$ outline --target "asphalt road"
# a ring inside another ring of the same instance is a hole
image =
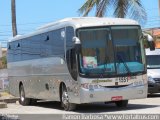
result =
[[[63,110],[60,106],[60,103],[56,102],[39,102],[33,106],[22,106],[18,104],[8,104],[8,108],[0,109],[0,115],[16,115],[14,116],[10,116],[14,118],[18,117],[22,119],[20,120],[33,120],[31,119],[38,120],[54,120],[54,119],[58,120],[58,118],[63,118],[63,115],[66,114],[87,114],[85,113],[92,114],[100,114],[98,113],[105,114],[160,114],[160,94],[154,94],[156,95],[151,95],[147,98],[146,99],[142,99],[130,100],[127,108],[117,108],[114,103],[106,104],[102,103],[86,104],[77,106],[79,107],[74,111],[70,112],[64,111]],[[12,120],[17,120],[15,119],[14,119]]]

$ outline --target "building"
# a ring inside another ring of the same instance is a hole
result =
[[[153,37],[155,41],[155,46],[156,48],[160,48],[160,28],[151,28],[149,29],[145,29],[144,31],[148,33],[153,36]]]

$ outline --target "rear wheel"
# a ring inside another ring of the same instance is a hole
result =
[[[64,109],[64,110],[69,111],[71,111],[75,109],[76,108],[76,104],[70,103],[69,100],[68,93],[66,88],[64,84],[62,88],[61,100],[61,104]]]
[[[19,92],[20,96],[19,101],[20,104],[26,106],[26,105],[30,105],[31,100],[30,99],[25,97],[25,91],[23,85],[20,85]]]
[[[124,100],[120,101],[116,101],[115,103],[117,107],[123,108],[127,107],[128,103],[128,100]]]

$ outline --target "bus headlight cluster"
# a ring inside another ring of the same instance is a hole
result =
[[[85,83],[80,85],[82,86],[80,87],[87,89],[91,89],[89,90],[95,89],[104,88],[101,86],[96,84]]]
[[[135,86],[140,86],[144,85],[144,83],[141,79],[141,81],[136,81],[132,84]]]
[[[155,80],[150,76],[148,76],[148,82],[153,83],[155,83]]]

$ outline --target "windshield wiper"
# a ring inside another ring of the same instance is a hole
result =
[[[117,55],[118,60],[123,63],[123,64],[125,67],[128,74],[131,75],[131,72],[128,66],[121,56],[119,55]]]

